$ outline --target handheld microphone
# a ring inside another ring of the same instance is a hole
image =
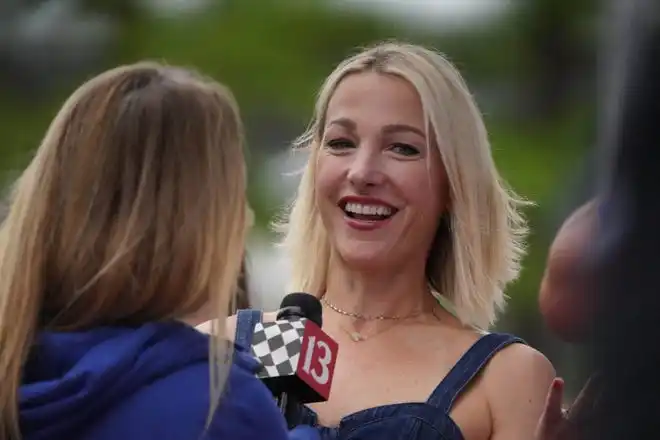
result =
[[[251,352],[259,360],[262,366],[257,375],[278,400],[281,409],[286,413],[291,406],[291,401],[302,403],[324,402],[329,397],[338,349],[338,344],[322,331],[322,309],[319,299],[307,293],[291,293],[283,299],[276,321],[272,322],[257,323],[254,330]]]

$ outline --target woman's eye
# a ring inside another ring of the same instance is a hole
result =
[[[326,142],[325,147],[331,150],[343,150],[347,149],[354,148],[354,143],[349,140],[345,139],[334,139]]]
[[[397,154],[409,157],[416,156],[420,154],[419,149],[411,145],[407,144],[399,143],[395,143],[397,144],[393,144],[390,150]]]

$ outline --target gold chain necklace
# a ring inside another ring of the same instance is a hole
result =
[[[420,310],[414,313],[408,315],[398,316],[379,315],[373,316],[365,315],[357,313],[352,312],[348,312],[336,306],[328,301],[325,296],[321,296],[321,300],[324,304],[337,313],[347,316],[362,320],[368,321],[377,320],[396,320],[407,319],[419,316],[424,312]]]
[[[368,321],[381,320],[381,321],[388,320],[400,321],[404,319],[408,319],[420,316],[423,312],[421,310],[408,315],[398,316],[392,316],[382,315],[370,316],[352,312],[348,312],[336,306],[328,301],[323,294],[321,301],[333,311],[339,314],[357,319]],[[354,342],[361,342],[366,340],[367,338],[356,330],[350,331],[341,326],[339,327],[346,332]],[[392,325],[386,329],[371,336],[369,338],[383,333],[396,325]]]

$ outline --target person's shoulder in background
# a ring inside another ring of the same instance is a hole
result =
[[[96,328],[81,332],[42,332],[26,367],[21,392],[21,428],[25,439],[68,438],[103,440],[156,438],[179,439],[203,438],[206,429],[207,439],[255,439],[266,438],[276,440],[289,438],[285,422],[269,390],[255,377],[259,364],[246,350],[236,347],[226,371],[226,381],[220,401],[211,423],[207,426],[210,409],[211,384],[209,362],[209,337],[182,323],[151,323],[138,327]]]
[[[539,307],[547,326],[565,341],[572,342],[579,342],[585,339],[590,329],[593,316],[593,295],[588,255],[589,247],[593,244],[594,233],[598,224],[599,203],[594,199],[581,206],[570,215],[562,225],[551,246],[547,259],[545,272],[542,280],[539,297]]]
[[[211,387],[208,354],[208,338],[188,327],[177,324],[169,337],[155,345],[150,356],[144,356],[128,368],[124,378],[97,399],[99,407],[113,395],[114,401],[95,422],[85,437],[97,440],[122,438],[126,440],[152,438],[186,439],[190,438],[243,440],[262,439],[284,440],[290,438],[285,421],[270,391],[254,376],[260,364],[243,349],[235,347],[228,367],[226,380],[218,406],[207,426],[210,406]],[[297,434],[299,439],[316,439],[310,434]],[[128,384],[126,378],[132,375],[137,379]]]

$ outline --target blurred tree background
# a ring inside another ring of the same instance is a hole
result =
[[[590,194],[589,180],[595,94],[595,47],[598,31],[598,4],[593,0],[569,3],[565,0],[530,0],[513,2],[491,18],[463,26],[398,19],[397,15],[380,13],[383,2],[364,0],[358,9],[347,1],[227,0],[77,0],[4,0],[0,5],[0,158],[6,184],[27,161],[60,105],[80,82],[106,68],[147,58],[192,66],[229,85],[234,90],[246,121],[250,146],[250,198],[257,215],[257,234],[268,237],[268,222],[293,193],[280,179],[278,164],[285,160],[287,144],[301,132],[310,116],[317,88],[336,63],[359,47],[386,39],[397,39],[434,46],[454,61],[468,80],[487,119],[496,160],[502,173],[516,191],[537,204],[527,211],[533,232],[522,278],[509,289],[510,305],[499,327],[517,333],[548,355],[571,385],[580,385],[580,351],[554,340],[544,329],[537,310],[537,295],[548,246],[561,220]],[[255,277],[265,268],[252,264]],[[283,295],[278,290],[261,295]],[[412,0],[405,7],[416,8]]]

